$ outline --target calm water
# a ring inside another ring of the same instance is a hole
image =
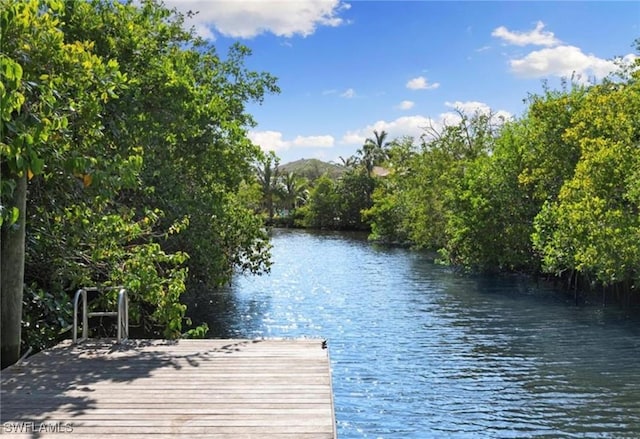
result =
[[[362,236],[342,234],[313,234],[301,231],[274,231],[272,273],[264,277],[237,277],[229,289],[212,293],[193,294],[189,315],[209,322],[212,337],[326,337],[331,357],[339,438],[416,438],[449,437],[459,438],[562,437],[640,437],[640,320],[630,318],[612,307],[574,306],[556,293],[522,280],[464,276],[433,264],[422,255],[403,249],[390,249],[371,245]]]

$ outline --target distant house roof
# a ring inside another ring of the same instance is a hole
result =
[[[380,166],[374,166],[372,172],[372,174],[378,177],[384,177],[388,176],[391,172],[390,170]]]

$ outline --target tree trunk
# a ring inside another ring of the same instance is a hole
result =
[[[0,244],[1,249],[0,256],[0,347],[1,368],[4,368],[16,362],[20,356],[22,305],[24,277],[26,208],[27,182],[26,174],[16,180],[16,186],[11,205],[17,207],[20,212],[19,219],[15,224],[2,226]]]

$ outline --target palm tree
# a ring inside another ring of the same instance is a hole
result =
[[[362,158],[362,162],[368,174],[371,175],[373,168],[381,163],[387,158],[388,150],[390,143],[385,141],[388,135],[386,131],[382,130],[381,133],[374,129],[374,138],[367,138],[364,143],[362,149],[358,151]]]
[[[264,160],[260,161],[256,167],[255,167],[258,180],[261,186],[263,195],[263,208],[268,211],[269,220],[272,220],[274,216],[274,195],[277,191],[279,168],[279,159],[273,152],[269,152],[264,158]]]
[[[291,172],[282,175],[281,180],[282,190],[283,194],[284,208],[288,210],[292,210],[298,207],[300,201],[307,187],[307,180]]]
[[[342,163],[342,166],[346,168],[354,168],[357,164],[357,157],[353,156],[349,156],[349,157],[345,159],[344,157],[340,156],[339,157]]]

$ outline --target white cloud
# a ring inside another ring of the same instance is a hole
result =
[[[509,61],[512,72],[519,76],[529,78],[537,78],[549,76],[568,77],[575,75],[577,80],[587,81],[590,76],[594,76],[598,79],[602,79],[609,74],[618,70],[618,66],[612,61],[599,58],[592,54],[586,55],[579,47],[565,45],[552,48],[547,48],[532,52],[522,58]],[[633,62],[636,56],[631,54],[622,58],[625,63]]]
[[[402,110],[408,110],[414,107],[415,103],[413,101],[405,100],[404,100],[397,105],[396,108]]]
[[[440,114],[438,119],[440,123],[439,127],[445,126],[454,126],[460,123],[462,119],[461,115],[456,112],[451,111],[445,112]]]
[[[445,106],[459,110],[466,114],[472,115],[477,112],[483,114],[488,114],[491,110],[489,106],[485,103],[480,102],[476,101],[468,101],[464,102],[460,101],[450,102],[445,102]]]
[[[272,33],[277,36],[290,37],[297,35],[305,37],[313,34],[318,27],[322,26],[337,27],[347,22],[339,16],[342,11],[349,9],[350,5],[339,0],[324,0],[268,1],[241,1],[223,0],[219,1],[201,0],[165,0],[166,7],[175,8],[184,13],[190,11],[199,12],[190,19],[187,19],[187,25],[195,27],[198,34],[206,38],[213,39],[211,28],[226,36],[237,38],[251,38],[263,33]]]
[[[526,32],[510,31],[504,26],[500,26],[493,31],[491,35],[501,39],[508,44],[520,46],[534,45],[551,47],[559,44],[562,42],[555,37],[553,32],[543,31],[545,25],[542,21],[538,21],[534,30]]]
[[[437,123],[430,118],[418,115],[401,117],[389,122],[380,120],[372,124],[360,129],[348,131],[342,138],[340,143],[361,146],[367,138],[371,137],[374,130],[381,131],[387,131],[389,139],[399,138],[403,136],[411,136],[418,138],[424,133],[424,129]]]
[[[341,97],[349,99],[355,97],[356,95],[356,93],[354,89],[352,88],[350,88],[348,89],[340,95]]]
[[[275,131],[260,131],[256,132],[252,131],[247,134],[249,138],[253,144],[258,145],[264,151],[276,151],[287,150],[290,145],[282,139],[282,133]]]
[[[505,122],[509,120],[513,119],[513,115],[509,112],[505,110],[498,110],[494,112],[494,120],[496,120],[501,122]]]
[[[493,114],[492,121],[499,123],[513,118],[512,114],[504,110],[493,110],[490,106],[485,103],[477,101],[461,101],[449,102],[445,102],[445,106],[456,109],[469,116],[476,114],[476,113],[486,115]],[[454,125],[460,122],[461,118],[457,112],[447,112],[440,114],[440,121],[447,125]]]
[[[460,122],[461,118],[459,113],[452,111],[442,113],[435,118],[418,115],[401,117],[391,121],[380,120],[363,128],[349,131],[340,139],[340,144],[361,146],[367,139],[371,137],[374,130],[381,131],[387,131],[389,140],[408,136],[418,139],[423,135],[428,137],[434,130],[438,132],[446,125],[454,125]],[[501,123],[512,118],[511,114],[505,110],[494,111],[485,103],[474,101],[457,101],[453,102],[446,102],[445,106],[461,110],[468,115],[472,115],[476,112],[483,114],[493,114],[492,122],[497,123]]]
[[[332,135],[308,136],[298,136],[291,140],[284,140],[281,132],[275,131],[252,131],[248,133],[249,139],[256,145],[260,146],[263,151],[275,151],[273,152],[286,151],[295,148],[330,148],[334,146],[335,141]]]
[[[196,35],[206,40],[212,40],[210,41],[216,40],[215,35],[209,27],[205,24],[196,22],[193,25]]]
[[[411,79],[406,83],[406,87],[413,90],[428,89],[437,89],[440,85],[438,82],[430,84],[425,77],[419,76]]]
[[[538,21],[534,30],[527,32],[513,32],[502,26],[497,28],[492,32],[492,36],[500,38],[507,43],[519,46],[535,45],[548,47],[532,51],[523,57],[509,60],[511,71],[518,76],[526,78],[542,78],[551,76],[571,78],[577,82],[588,83],[591,79],[600,80],[619,69],[618,65],[613,61],[600,58],[592,54],[585,54],[579,47],[564,44],[554,36],[552,32],[544,31],[544,22]],[[636,55],[630,54],[621,59],[625,63],[633,63]]]
[[[333,136],[329,135],[322,135],[320,136],[298,136],[291,142],[292,146],[298,147],[309,148],[315,147],[318,148],[329,148],[334,146],[334,140]]]

